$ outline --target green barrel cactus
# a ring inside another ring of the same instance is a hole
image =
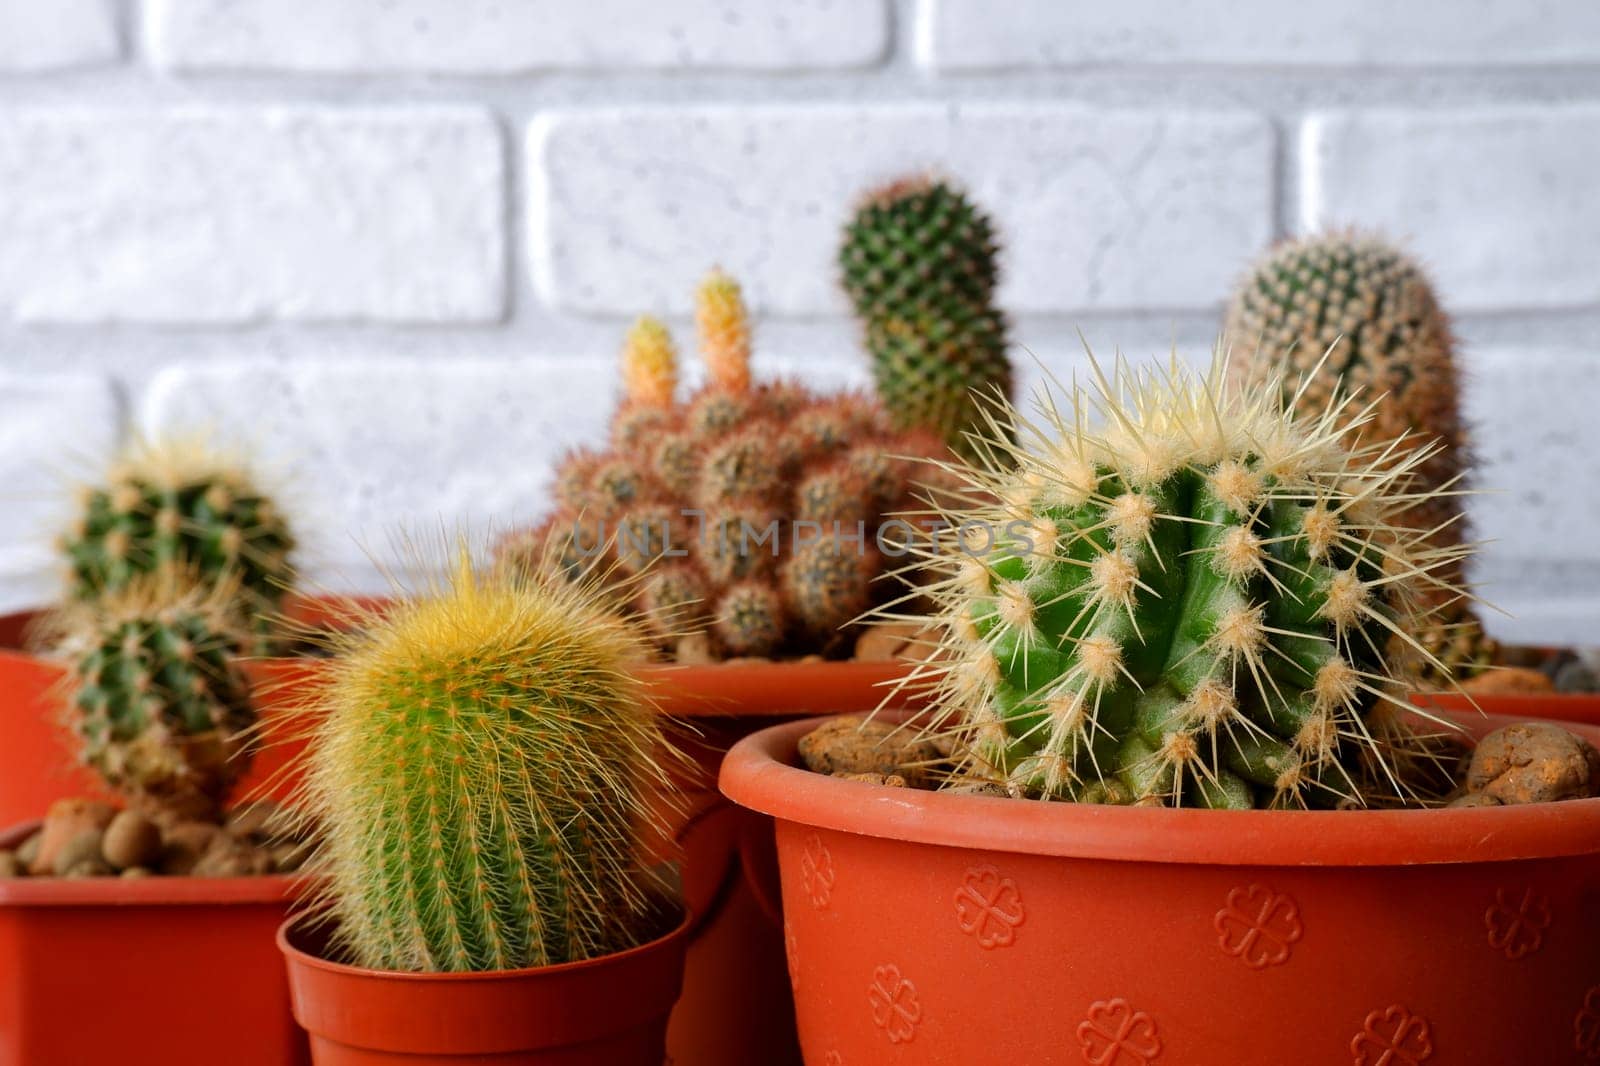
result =
[[[231,606],[232,587],[179,586],[174,578],[139,576],[90,606],[70,607],[54,619],[59,647],[68,662],[67,718],[77,738],[81,757],[116,791],[137,801],[194,816],[215,811],[246,766],[256,714],[240,658],[245,639]]]
[[[329,679],[318,698],[303,801],[323,833],[323,853],[338,942],[351,961],[368,968],[416,972],[505,970],[581,960],[637,945],[660,932],[661,891],[643,859],[664,831],[650,804],[670,786],[660,761],[671,751],[630,667],[646,650],[591,583],[476,574],[464,555],[451,577],[429,595],[397,600],[358,632],[335,638]]]
[[[984,431],[986,402],[1011,394],[1013,372],[1006,353],[1006,321],[993,302],[998,275],[996,238],[990,220],[959,191],[942,181],[917,178],[898,181],[868,196],[847,226],[838,257],[843,286],[862,323],[879,395],[901,429],[931,429],[958,451],[967,452],[966,434]]]
[[[1428,741],[1406,723],[1413,664],[1389,651],[1391,635],[1422,656],[1413,634],[1423,628],[1449,556],[1394,519],[1409,504],[1411,475],[1433,455],[1427,447],[1397,458],[1355,437],[1372,417],[1337,399],[1316,418],[1285,410],[1279,384],[1229,388],[1221,360],[1200,375],[1175,360],[1163,370],[1099,369],[1093,393],[1041,394],[1034,417],[1011,416],[1025,436],[1020,445],[992,439],[993,460],[968,471],[967,501],[944,514],[953,531],[927,561],[941,576],[933,591],[945,647],[909,684],[930,690],[971,770],[1029,796],[1086,801],[1236,807],[1334,806],[1422,799]]]
[[[60,540],[71,576],[67,599],[84,602],[121,589],[142,575],[192,573],[206,584],[234,583],[243,615],[253,619],[273,613],[292,584],[295,539],[285,517],[244,466],[212,453],[193,440],[138,444],[115,464],[104,484],[87,488],[74,525]]]
[[[1278,380],[1286,403],[1315,418],[1339,390],[1357,390],[1377,403],[1364,430],[1369,440],[1442,444],[1414,469],[1421,494],[1396,520],[1427,534],[1431,545],[1458,552],[1468,537],[1461,494],[1471,463],[1466,430],[1459,412],[1459,385],[1450,324],[1425,273],[1413,259],[1375,236],[1348,232],[1331,232],[1286,242],[1272,249],[1241,281],[1228,309],[1226,331],[1237,353],[1232,372],[1248,385]],[[1468,597],[1444,606],[1423,639],[1430,651],[1457,670],[1486,663],[1494,650],[1479,626]],[[1445,571],[1452,585],[1462,584],[1460,558]],[[1280,363],[1287,361],[1290,372],[1280,376]],[[1346,423],[1358,412],[1348,408]]]

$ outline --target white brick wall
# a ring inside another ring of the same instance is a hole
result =
[[[681,330],[693,280],[713,262],[741,274],[760,308],[763,365],[829,382],[862,381],[864,366],[830,272],[837,226],[859,190],[904,171],[933,168],[960,177],[996,215],[1008,248],[1003,289],[1028,379],[1081,367],[1080,326],[1098,349],[1149,357],[1175,344],[1203,357],[1228,288],[1258,247],[1283,234],[1333,223],[1380,227],[1409,242],[1431,266],[1458,325],[1483,485],[1508,490],[1473,500],[1486,592],[1518,615],[1493,625],[1506,638],[1600,643],[1599,480],[1600,318],[1600,7],[1588,0],[1363,0],[1311,6],[1241,0],[1222,18],[1202,5],[1074,0],[521,0],[0,0],[0,464],[13,501],[0,522],[0,609],[36,602],[46,588],[64,480],[91,469],[124,430],[121,396],[144,429],[202,427],[255,445],[301,512],[316,574],[337,586],[374,587],[375,559],[393,560],[391,530],[507,522],[539,511],[549,464],[567,446],[597,437],[612,395],[612,359],[625,321],[642,310],[670,314]]]

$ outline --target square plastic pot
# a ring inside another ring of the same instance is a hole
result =
[[[1600,798],[1530,806],[1412,811],[1207,811],[1073,805],[893,789],[813,775],[794,766],[797,740],[818,723],[801,721],[767,729],[735,745],[723,765],[721,787],[735,802],[776,817],[788,960],[807,1063],[919,1064],[1088,1062],[1100,1066],[1239,1066],[1243,1064],[1578,1066],[1600,1058]],[[1479,735],[1506,721],[1461,715],[1456,720]],[[1594,741],[1600,728],[1573,726]]]
[[[299,895],[298,880],[287,875],[224,879],[170,877],[0,880],[0,1066],[302,1066],[309,1061],[305,1037],[292,1018],[274,936]],[[37,827],[35,822],[0,834],[0,847],[16,846]]]

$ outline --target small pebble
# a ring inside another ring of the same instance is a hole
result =
[[[1462,690],[1471,693],[1531,693],[1552,691],[1552,680],[1540,670],[1528,668],[1508,667],[1489,669],[1462,683]]]
[[[945,785],[942,791],[960,795],[993,796],[1008,796],[1008,791],[1002,783],[980,778],[955,778]]]
[[[1493,796],[1483,792],[1466,792],[1449,801],[1446,806],[1450,808],[1465,808],[1495,806],[1502,806],[1501,802]]]
[[[236,808],[227,815],[226,824],[227,831],[238,837],[255,837],[265,835],[278,809],[276,804],[269,800],[258,800]]]
[[[1556,691],[1564,693],[1593,693],[1600,690],[1600,677],[1590,665],[1580,659],[1574,659],[1565,663],[1555,671],[1553,684]]]
[[[675,645],[674,657],[678,663],[686,665],[700,665],[707,664],[717,661],[709,635],[702,633],[693,633],[680,638]]]
[[[0,852],[0,880],[23,877],[24,867],[19,857],[13,852],[8,850]]]
[[[281,845],[272,849],[271,854],[274,872],[289,873],[300,870],[311,858],[315,851],[315,845],[309,841]]]
[[[73,871],[88,865],[105,865],[102,855],[103,830],[90,828],[82,830],[57,851],[52,859],[51,872],[58,876],[73,876]]]
[[[106,829],[101,846],[102,856],[113,868],[120,870],[132,867],[145,866],[157,860],[162,851],[162,838],[159,828],[141,812],[129,809],[117,814]]]
[[[43,830],[37,830],[20,844],[16,850],[16,856],[24,868],[31,868],[35,863],[43,837]]]
[[[124,879],[137,879],[153,876],[153,871],[146,867],[142,866],[131,866],[120,871],[120,877]]]
[[[895,773],[888,774],[868,772],[866,773],[837,773],[832,776],[844,780],[902,788],[908,787],[905,776]]]
[[[911,787],[921,787],[927,778],[929,767],[942,759],[934,744],[918,737],[916,729],[878,720],[868,720],[858,716],[832,718],[799,740],[799,752],[806,767],[814,772],[834,775],[868,773],[902,775]]]
[[[167,829],[163,835],[163,847],[160,862],[160,872],[169,875],[182,876],[190,874],[211,845],[213,838],[223,834],[221,828],[214,824],[193,821],[176,823]]]
[[[110,823],[116,812],[109,804],[94,800],[74,798],[59,800],[52,804],[43,825],[37,851],[29,864],[30,872],[36,875],[55,874],[66,867],[58,865],[57,854],[74,839],[87,831],[93,830],[97,835]]]
[[[109,865],[99,858],[91,858],[78,862],[69,868],[60,876],[70,879],[104,877],[111,876],[115,873]]]
[[[1486,794],[1504,804],[1538,803],[1590,797],[1600,793],[1600,752],[1585,740],[1552,723],[1527,722],[1508,726],[1484,736],[1473,752],[1466,779],[1467,792]]]

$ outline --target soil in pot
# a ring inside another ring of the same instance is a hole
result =
[[[281,926],[276,940],[286,962],[294,1016],[310,1035],[314,1066],[581,1066],[657,1066],[664,1060],[667,1019],[680,990],[689,925],[686,914],[665,934],[635,949],[574,963],[530,969],[484,973],[418,974],[368,970],[329,959],[329,930],[308,915]]]
[[[1094,806],[924,792],[834,779],[796,769],[798,741],[812,724],[792,723],[764,731],[737,745],[724,763],[723,788],[738,802],[776,816],[791,977],[807,1061],[915,1063],[1084,1061],[1121,1066],[1236,1066],[1240,1063],[1584,1063],[1600,1053],[1600,976],[1592,955],[1600,930],[1600,799],[1426,811],[1207,811]],[[1475,734],[1503,724],[1459,716]],[[1600,728],[1577,727],[1592,743]]]

